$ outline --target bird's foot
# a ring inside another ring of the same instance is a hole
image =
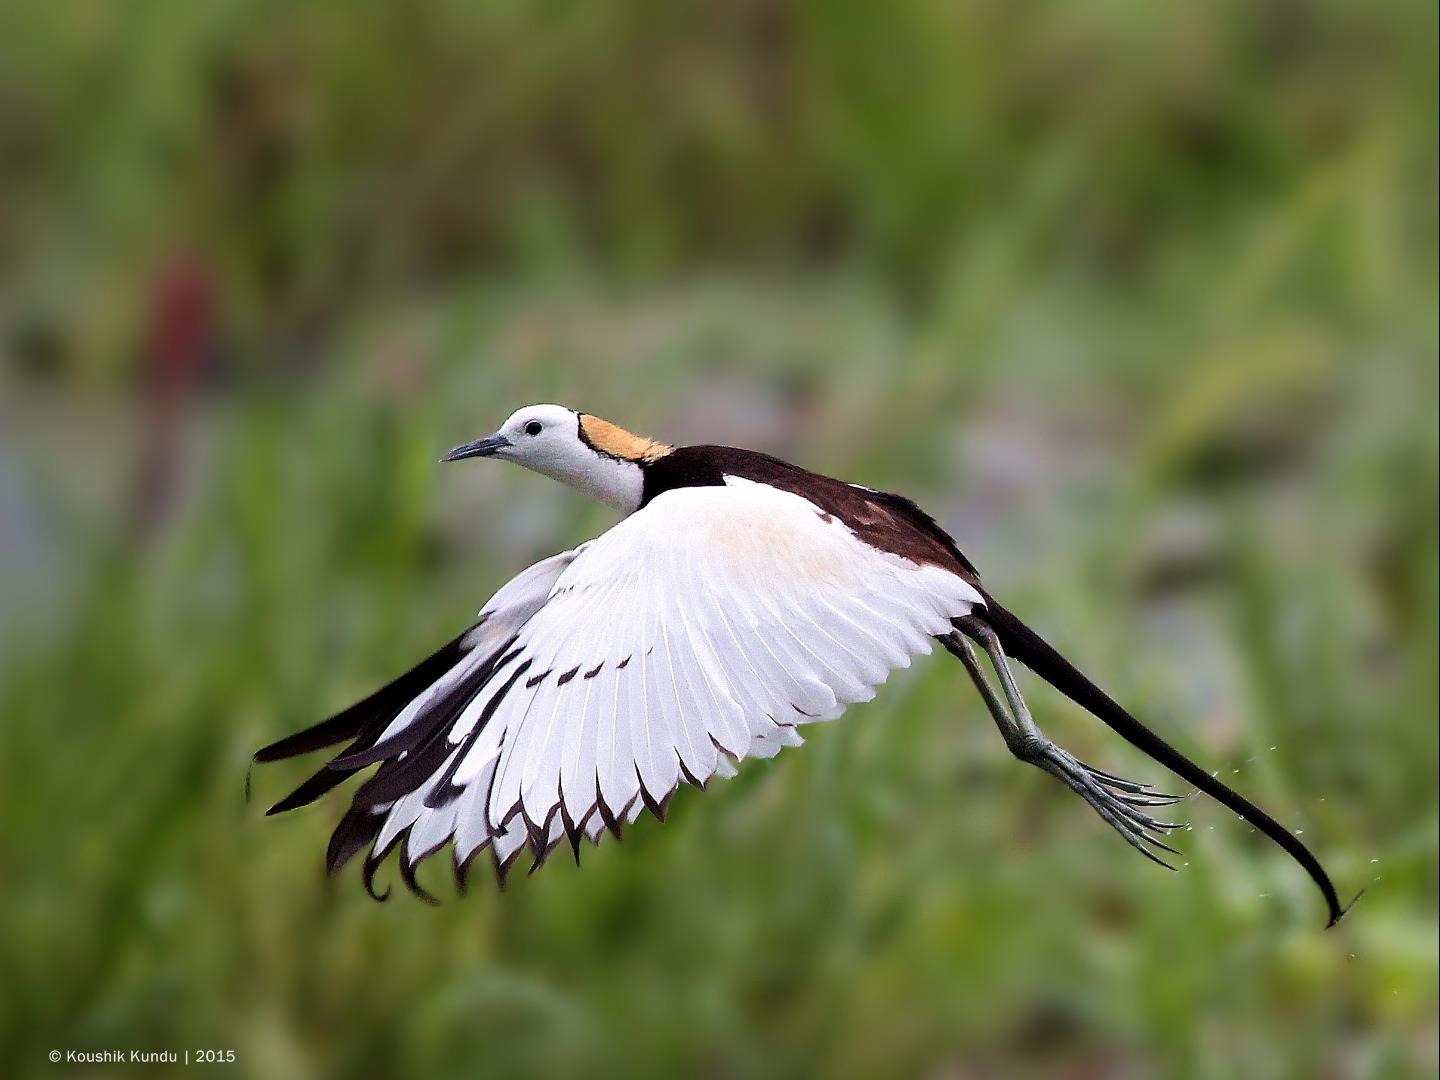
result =
[[[1153,861],[1171,870],[1179,869],[1157,855],[1152,848],[1183,858],[1183,853],[1165,843],[1160,837],[1185,827],[1185,823],[1159,821],[1138,808],[1173,804],[1189,796],[1176,796],[1157,791],[1149,785],[1129,781],[1085,764],[1063,749],[1046,740],[1025,755],[1027,759],[1058,778],[1079,795],[1134,848]]]

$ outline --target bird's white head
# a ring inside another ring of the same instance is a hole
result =
[[[673,448],[627,431],[607,421],[553,403],[525,407],[514,412],[494,434],[454,448],[443,460],[451,461],[474,457],[496,457],[514,462],[580,490],[627,514],[639,508],[644,491],[643,467],[671,452]]]

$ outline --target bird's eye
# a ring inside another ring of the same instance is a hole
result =
[[[527,423],[524,428],[525,433],[530,436],[536,436],[540,434],[542,430],[542,424],[536,420],[532,420]]]

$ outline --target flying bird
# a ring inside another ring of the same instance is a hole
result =
[[[732,776],[739,762],[801,744],[800,726],[833,719],[937,642],[963,664],[1013,756],[1050,774],[1077,794],[1134,849],[1171,870],[1177,852],[1164,838],[1180,825],[1150,815],[1180,798],[1092,767],[1052,742],[1034,723],[1009,664],[1017,660],[1162,765],[1263,832],[1303,866],[1325,897],[1332,926],[1345,911],[1324,868],[1301,841],[1259,808],[1150,731],[989,594],[974,566],[936,521],[905,497],[826,477],[760,452],[715,445],[672,447],[556,404],[518,409],[494,435],[455,447],[443,461],[488,457],[511,461],[587,493],[625,516],[603,535],[533,565],[500,588],[463,632],[399,678],[331,719],[260,749],[254,760],[269,763],[348,741],[347,746],[268,812],[299,808],[372,766],[330,839],[326,865],[332,874],[367,847],[362,880],[373,896],[375,870],[396,847],[401,878],[417,894],[416,866],[449,843],[460,888],[476,855],[486,850],[501,884],[527,847],[535,869],[564,841],[575,853],[648,811],[661,819],[681,781],[702,788],[715,776]]]

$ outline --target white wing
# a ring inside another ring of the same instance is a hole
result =
[[[374,836],[366,875],[402,837],[401,872],[413,887],[413,866],[452,839],[457,871],[488,845],[501,878],[527,843],[538,862],[566,835],[577,846],[649,808],[662,818],[667,800],[682,780],[702,786],[714,775],[732,776],[736,762],[801,743],[795,725],[834,718],[850,703],[873,698],[874,688],[984,599],[968,583],[944,568],[914,563],[861,542],[846,525],[798,495],[731,476],[726,486],[674,489],[581,548],[531,568],[496,594],[460,661],[392,720],[370,750],[336,759],[340,767],[386,762],[358,793],[341,857]]]

